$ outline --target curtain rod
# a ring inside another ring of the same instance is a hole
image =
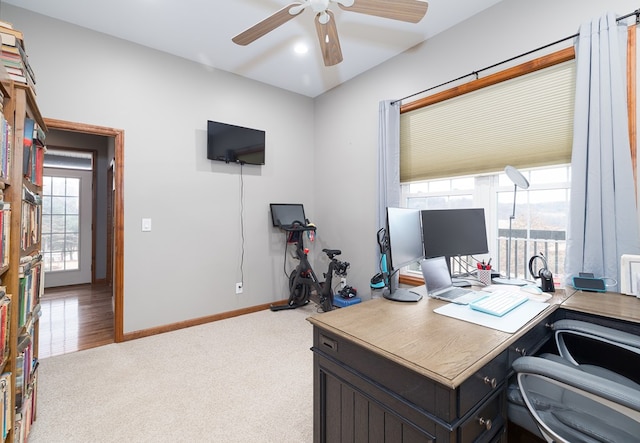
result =
[[[437,85],[391,102],[392,105],[407,99],[441,87],[461,80],[470,76],[475,76],[478,80],[478,74],[482,72],[531,54],[571,39],[578,37],[580,33],[577,33],[545,45],[518,55],[494,64],[481,69]],[[640,9],[636,9],[636,10],[620,17],[616,19],[617,22],[633,16],[636,16],[636,25],[640,24]]]

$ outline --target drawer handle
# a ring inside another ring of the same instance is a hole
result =
[[[323,335],[320,335],[320,342],[323,347],[325,347],[331,350],[332,351],[336,352],[338,348],[338,342],[334,340],[327,337]]]
[[[492,427],[492,423],[491,419],[485,419],[481,417],[478,419],[478,423],[488,431],[489,429],[490,431]]]
[[[526,356],[526,349],[522,348],[520,348],[516,347],[515,351],[522,356]]]
[[[492,389],[497,387],[497,380],[494,378],[490,378],[487,376],[485,376],[483,380],[484,383],[491,386]]]

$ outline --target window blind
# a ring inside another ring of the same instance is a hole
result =
[[[575,82],[575,60],[571,60],[402,114],[400,120],[400,180],[404,182],[499,171],[509,164],[519,168],[565,163],[570,162],[573,133]]]

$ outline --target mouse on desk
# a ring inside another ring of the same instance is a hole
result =
[[[551,298],[551,295],[543,292],[541,288],[535,285],[524,285],[526,286],[521,286],[520,290],[527,293],[530,300],[545,302]]]

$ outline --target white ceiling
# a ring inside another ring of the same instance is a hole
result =
[[[333,67],[325,67],[318,47],[313,12],[309,8],[285,24],[247,46],[239,46],[231,42],[231,38],[292,2],[288,0],[118,0],[98,1],[76,0],[0,0],[10,4],[162,51],[310,97],[315,97],[489,7],[502,0],[430,0],[426,17],[416,25],[342,10],[335,5],[330,6],[335,15],[344,61]],[[309,44],[310,50],[302,57],[294,52],[293,46],[300,42]]]

